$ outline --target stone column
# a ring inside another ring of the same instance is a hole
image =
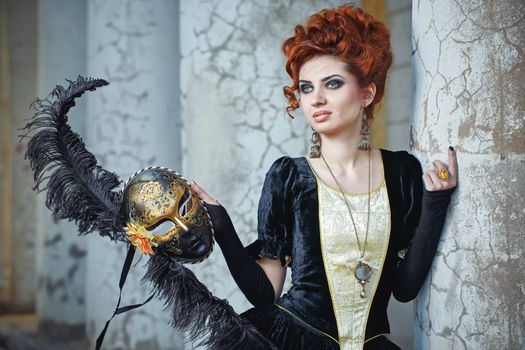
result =
[[[160,165],[180,170],[180,130],[178,108],[179,55],[178,44],[179,33],[178,16],[178,1],[125,0],[121,1],[87,1],[88,76],[108,79],[110,85],[88,94],[87,126],[87,145],[95,154],[101,166],[118,174],[122,181],[139,169],[152,165]],[[111,316],[118,298],[118,284],[127,246],[93,234],[88,238],[87,259],[88,263],[87,280],[87,333],[93,344],[107,319]],[[164,310],[162,302],[155,300],[141,308],[116,316],[110,325],[104,341],[104,349],[183,349],[181,335],[168,325],[170,310]],[[121,305],[143,302],[152,292],[151,286],[139,283],[145,272],[144,266],[148,258],[137,253],[124,288]]]
[[[62,220],[56,223],[52,218],[51,213],[44,205],[46,192],[42,192],[38,197],[37,207],[38,217],[36,252],[36,270],[37,278],[36,299],[37,318],[40,332],[64,339],[69,338],[79,339],[85,337],[85,251],[86,239],[77,235],[77,228],[75,224]],[[67,86],[65,79],[75,80],[78,74],[84,75],[86,67],[86,28],[85,1],[48,0],[39,2],[38,11],[38,97],[45,98],[57,84]],[[71,127],[83,137],[85,129],[85,103],[79,101],[69,114]]]
[[[395,150],[408,150],[411,119],[411,38],[411,21],[412,1],[408,0],[400,1],[387,1],[387,25],[391,34],[391,47],[394,55],[392,67],[389,71],[384,99],[388,140],[388,149]],[[411,349],[413,341],[413,302],[401,303],[391,296],[388,307],[388,316],[390,324],[391,339],[403,349]]]
[[[523,248],[525,244],[524,196],[525,186],[522,176],[525,172],[524,85],[525,10],[522,2],[507,0],[496,3],[486,0],[477,2],[447,1],[413,1],[413,28],[414,126],[411,143],[427,169],[435,158],[447,161],[447,146],[454,145],[457,151],[459,166],[459,185],[450,205],[447,222],[431,272],[417,299],[416,307],[415,349],[523,349],[525,345],[524,309],[525,305],[523,274],[525,263]]]
[[[3,270],[0,274],[0,309],[9,312],[33,312],[35,303],[34,283],[35,275],[35,241],[36,221],[35,214],[36,204],[34,192],[31,188],[33,182],[30,167],[24,156],[27,141],[19,142],[20,129],[26,124],[25,119],[30,116],[29,104],[36,97],[36,89],[37,13],[35,0],[24,0],[20,1],[2,1],[1,5],[2,51],[2,91],[0,95],[2,99],[1,146],[3,164],[0,173],[2,180],[1,188],[2,194],[0,245]]]
[[[400,1],[387,1],[387,25],[391,34],[391,47],[394,55],[393,62],[388,74],[384,99],[388,139],[388,149],[395,150],[407,150],[409,147],[409,136],[411,119],[411,31],[412,1],[408,0]]]
[[[8,15],[8,10],[7,1],[1,0],[0,3],[0,116],[0,155],[1,159],[0,164],[0,269],[0,309],[2,313],[12,303],[13,288],[12,267],[12,211],[11,205],[13,196],[12,189],[12,179],[13,143],[11,129],[12,131],[11,82],[11,74],[10,70],[8,25],[7,21]]]

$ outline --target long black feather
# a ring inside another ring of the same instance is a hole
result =
[[[46,206],[52,211],[56,219],[69,219],[77,224],[80,234],[86,234],[95,230],[101,234],[115,240],[128,241],[122,227],[127,223],[121,212],[122,195],[120,191],[113,191],[120,185],[119,176],[100,167],[93,154],[88,151],[79,135],[73,131],[68,123],[67,113],[75,104],[74,100],[84,93],[109,84],[106,80],[86,78],[79,76],[76,81],[69,81],[69,87],[56,86],[51,94],[55,101],[37,99],[33,104],[37,111],[30,122],[23,128],[28,130],[22,138],[28,137],[29,133],[36,132],[29,140],[26,154],[34,174],[35,190],[43,191],[47,189]],[[270,341],[260,334],[252,324],[234,311],[227,301],[213,296],[206,286],[199,281],[193,273],[171,257],[159,249],[148,261],[148,269],[143,279],[152,283],[157,296],[163,298],[167,308],[171,308],[171,325],[182,331],[188,331],[192,342],[199,340],[199,345],[203,345],[212,350],[275,350],[276,348]]]
[[[29,158],[35,183],[34,190],[42,191],[47,189],[46,205],[53,213],[54,219],[67,219],[76,223],[79,229],[79,234],[85,234],[95,231],[114,240],[127,241],[123,228],[126,222],[119,210],[121,205],[121,193],[113,190],[119,186],[120,181],[117,175],[100,167],[94,155],[87,150],[81,138],[69,125],[67,113],[75,104],[75,99],[80,97],[84,93],[109,84],[106,80],[78,77],[76,81],[70,81],[67,90],[58,84],[52,92],[50,99],[37,99],[31,104],[37,111],[23,129],[28,131],[20,139],[30,137],[25,158]]]
[[[252,324],[234,311],[227,301],[215,297],[196,277],[193,272],[158,250],[156,254],[149,259],[147,272],[142,280],[152,282],[157,293],[164,301],[166,308],[171,310],[171,324],[176,329],[189,332],[191,342],[199,341],[198,345],[202,345],[211,350],[262,350],[277,349],[270,341],[260,334]]]

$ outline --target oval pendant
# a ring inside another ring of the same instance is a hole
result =
[[[361,261],[359,261],[354,271],[354,274],[357,279],[362,283],[362,281],[367,282],[368,282],[369,279],[371,275],[372,270],[370,266],[367,264]]]
[[[354,274],[357,279],[361,285],[362,286],[362,290],[360,294],[361,299],[366,297],[365,287],[365,285],[369,280],[372,272],[372,268],[369,265],[362,261],[359,261],[354,271]]]

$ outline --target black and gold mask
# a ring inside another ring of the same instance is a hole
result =
[[[209,215],[197,195],[193,192],[185,179],[177,173],[167,168],[151,167],[140,171],[131,177],[124,186],[123,195],[123,204],[124,216],[129,219],[127,227],[128,239],[143,253],[154,254],[154,249],[160,249],[171,254],[177,261],[195,263],[206,259],[212,251],[214,241],[213,236],[213,229]]]

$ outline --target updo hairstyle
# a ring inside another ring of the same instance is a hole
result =
[[[293,82],[293,86],[285,86],[283,90],[289,104],[286,109],[289,116],[293,118],[292,112],[301,106],[294,93],[299,88],[299,71],[302,65],[311,58],[322,55],[333,55],[347,63],[348,71],[358,79],[359,85],[363,88],[373,82],[376,86],[376,91],[374,99],[365,109],[366,118],[373,118],[374,109],[383,97],[387,73],[392,61],[392,54],[390,44],[390,33],[386,26],[352,3],[333,9],[326,9],[314,14],[309,17],[305,26],[297,25],[294,30],[294,35],[285,40],[282,45],[282,50],[287,59],[286,70]]]

